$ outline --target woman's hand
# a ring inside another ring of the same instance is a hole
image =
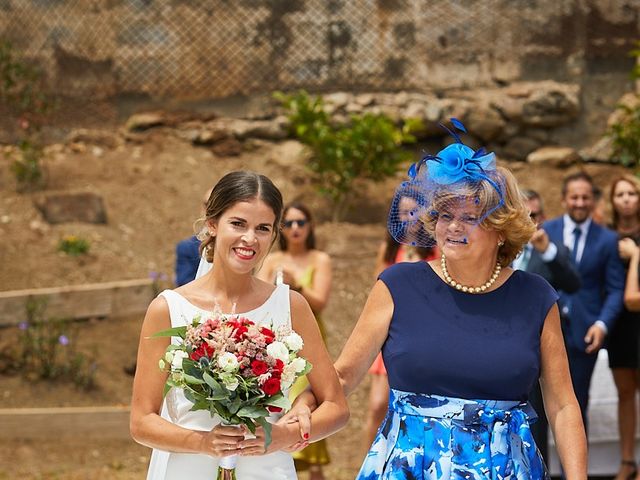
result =
[[[621,258],[625,259],[629,259],[638,254],[639,252],[639,248],[634,241],[630,238],[624,238],[619,240],[618,247]]]
[[[277,424],[293,424],[298,426],[299,436],[296,442],[288,446],[286,446],[281,450],[288,452],[294,452],[302,449],[308,446],[311,430],[311,410],[307,404],[300,403],[294,404],[293,408],[278,421]]]
[[[282,272],[282,279],[283,283],[289,285],[291,289],[298,291],[300,290],[300,287],[297,282],[293,273],[289,270],[283,267]]]
[[[219,424],[204,436],[202,448],[203,453],[214,456],[224,457],[242,453],[241,445],[245,441],[245,434],[249,431],[244,425],[238,426],[224,426]],[[264,445],[264,438],[261,444]]]

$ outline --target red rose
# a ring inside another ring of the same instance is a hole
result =
[[[275,339],[275,335],[273,331],[268,328],[264,327],[260,327],[260,331],[264,337],[265,341],[267,345],[272,343]]]
[[[268,411],[274,413],[278,413],[282,411],[283,409],[280,407],[272,406],[268,406],[266,407]]]
[[[283,372],[284,366],[285,366],[283,361],[279,359],[276,359],[273,367],[272,368],[272,372],[275,373],[280,374]]]
[[[201,357],[205,356],[209,358],[213,356],[215,350],[204,341],[197,349],[190,354],[190,358],[195,361],[198,361]]]
[[[268,370],[268,366],[265,361],[257,360],[253,360],[255,361],[251,362],[251,367],[253,374],[258,376],[263,374],[267,372]]]
[[[241,340],[243,335],[248,331],[248,328],[246,326],[242,325],[239,325],[235,330],[233,335],[236,340]]]
[[[274,378],[270,378],[263,384],[262,389],[266,395],[270,396],[274,395],[280,391],[281,386],[280,379]]]

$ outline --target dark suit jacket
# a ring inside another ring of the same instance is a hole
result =
[[[560,310],[563,317],[563,329],[567,346],[583,352],[586,347],[584,337],[589,327],[599,320],[603,321],[610,331],[623,306],[623,297],[625,278],[625,271],[618,252],[618,238],[616,233],[591,221],[587,235],[583,254],[577,268],[582,280],[582,286],[578,291],[572,294],[560,290]],[[552,241],[563,246],[563,235],[564,221],[562,216],[544,223],[543,227]]]
[[[557,253],[555,258],[549,262],[544,262],[541,255],[536,249],[532,249],[530,258],[526,268],[527,272],[538,274],[548,281],[554,289],[563,291],[567,293],[573,293],[580,289],[581,283],[580,275],[577,270],[572,264],[569,249],[561,243],[552,242],[557,248]]]
[[[199,249],[200,241],[194,236],[181,241],[177,244],[176,249],[175,278],[176,286],[181,286],[193,280],[196,274],[200,259]]]

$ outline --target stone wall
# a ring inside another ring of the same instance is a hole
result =
[[[76,99],[90,99],[93,103],[121,98],[147,101],[196,101],[263,94],[275,89],[288,90],[302,87],[315,91],[441,91],[449,89],[500,86],[514,82],[549,79],[583,85],[584,105],[597,113],[587,123],[602,121],[597,109],[609,109],[630,84],[627,76],[633,61],[627,54],[638,37],[640,4],[632,0],[183,0],[0,0],[0,37],[10,40],[18,51],[43,66],[54,92]],[[605,100],[598,100],[598,90],[605,89]]]

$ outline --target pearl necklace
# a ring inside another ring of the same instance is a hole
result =
[[[446,260],[444,252],[441,257],[441,267],[444,278],[447,283],[458,290],[467,293],[472,293],[477,294],[485,291],[493,285],[499,276],[502,266],[498,261],[491,277],[487,282],[480,286],[476,287],[465,286],[453,280],[448,271],[446,265]]]

